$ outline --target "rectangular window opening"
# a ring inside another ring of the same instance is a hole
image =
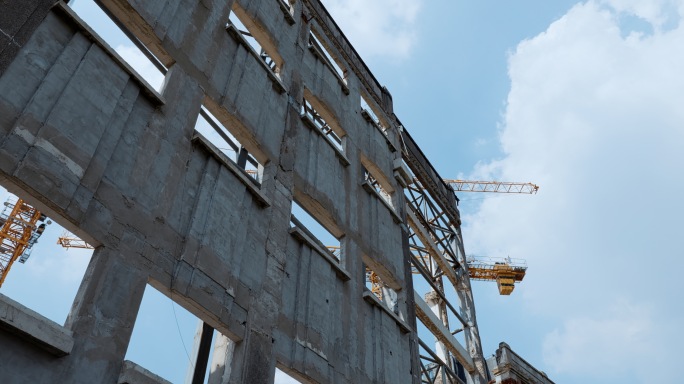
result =
[[[383,134],[387,135],[387,127],[378,116],[373,107],[368,102],[365,96],[362,94],[360,97],[360,104],[364,118],[376,126]]]
[[[275,1],[279,1],[291,15],[294,13],[294,6],[295,0],[277,0]]]
[[[125,358],[150,372],[174,383],[192,382],[195,377],[204,380],[197,380],[208,384],[210,377],[223,375],[219,371],[225,359],[226,349],[225,337],[158,290],[148,284],[145,290],[141,304]]]
[[[321,41],[323,41],[313,29],[311,29],[309,35],[309,48],[314,50],[318,55],[346,86],[347,82],[347,77],[348,75],[347,70],[340,65],[340,61],[331,53],[329,48]]]
[[[79,17],[87,23],[106,43],[110,45],[123,60],[143,79],[157,92],[161,92],[164,84],[165,75],[168,69],[134,34],[127,29],[117,20],[111,16],[93,0],[72,0],[69,5]]]
[[[387,191],[387,187],[382,185],[371,173],[371,172],[364,168],[364,179],[367,183],[374,190],[393,210],[394,208],[393,197],[393,193]]]
[[[292,227],[296,227],[302,230],[321,246],[328,250],[334,257],[338,261],[342,260],[343,252],[340,240],[337,238],[304,208],[297,202],[293,200],[292,205],[291,220],[290,224]]]
[[[306,116],[316,127],[336,148],[342,152],[344,152],[344,143],[343,141],[344,135],[338,134],[333,128],[319,113],[305,97],[303,100],[301,111],[302,116]]]
[[[93,248],[64,229],[56,220],[63,220],[58,217],[49,217],[25,200],[0,187],[0,232],[0,293],[63,326],[70,311],[75,297],[93,253]],[[74,244],[67,248],[59,245],[65,237],[77,239],[82,242],[81,246]]]
[[[374,294],[382,303],[386,305],[388,309],[396,314],[399,314],[398,297],[397,292],[386,284],[375,271],[373,271],[367,264],[365,267],[365,287]]]
[[[301,381],[297,379],[296,379],[285,372],[278,367],[276,367],[275,375],[274,384],[297,384],[308,383],[308,381]]]
[[[282,61],[274,55],[271,49],[266,49],[263,43],[259,41],[257,36],[251,32],[255,29],[253,28],[248,28],[249,22],[246,22],[245,17],[239,17],[236,12],[243,13],[236,2],[233,7],[233,11],[230,13],[228,27],[232,26],[253,51],[253,52],[279,79],[281,76]]]
[[[256,160],[256,159],[214,115],[206,108],[202,106],[194,129],[198,132],[213,144],[234,163],[240,168],[244,170],[249,176],[259,183],[261,183],[263,174],[263,165]]]

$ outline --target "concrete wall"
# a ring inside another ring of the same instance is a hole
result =
[[[154,91],[62,3],[0,3],[2,46],[0,85],[0,183],[97,247],[68,319],[57,334],[73,343],[67,354],[53,352],[49,336],[42,347],[11,322],[0,330],[0,341],[12,348],[0,348],[0,380],[4,383],[43,382],[78,383],[131,381],[136,377],[154,378],[154,373],[123,361],[145,287],[148,282],[229,338],[232,344],[223,377],[211,379],[228,383],[272,383],[276,365],[302,379],[327,383],[418,383],[415,319],[401,188],[393,176],[400,142],[389,95],[374,79],[317,1],[297,1],[290,15],[275,1],[239,1],[242,11],[284,59],[280,78],[274,77],[245,45],[225,28],[233,2],[224,0],[143,1],[103,0],[102,5],[169,68],[161,94]],[[206,106],[264,166],[262,183],[255,183],[193,131],[202,104]],[[340,240],[343,255],[338,263],[290,225],[291,202],[295,198]],[[318,100],[346,133],[343,157],[299,116],[305,90]],[[363,299],[365,280],[362,256],[379,268],[380,276],[400,291],[399,318]],[[307,45],[310,27],[320,32],[331,50],[349,64],[345,83]],[[363,158],[397,190],[393,213],[378,197],[363,187]],[[362,87],[391,124],[387,137],[361,116],[360,97]],[[9,14],[29,20],[17,27]],[[33,321],[45,321],[20,308]]]
[[[494,356],[486,361],[493,377],[491,383],[510,384],[555,384],[544,372],[540,371],[533,366],[512,350],[506,342],[501,342]]]

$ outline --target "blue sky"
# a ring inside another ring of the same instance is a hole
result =
[[[397,0],[323,0],[378,79],[391,90],[397,114],[443,177],[537,182],[541,187],[538,196],[460,195],[466,253],[528,259],[529,273],[511,296],[499,296],[495,284],[473,282],[478,318],[485,354],[493,353],[501,340],[509,343],[512,348],[558,383],[646,383],[677,382],[677,351],[684,340],[677,326],[684,322],[684,306],[677,294],[678,271],[684,267],[678,236],[684,205],[676,193],[684,186],[681,169],[684,160],[684,76],[683,29],[684,1],[656,0],[525,1]],[[1,291],[62,324],[70,305],[79,279],[62,270],[86,267],[74,251],[64,253],[49,244],[58,235],[47,232],[27,264],[15,267],[10,278],[24,283],[13,288],[9,279]],[[185,356],[175,323],[157,327],[175,355],[176,371],[141,360],[142,364],[175,382],[182,381]],[[65,287],[62,310],[51,308],[61,301],[44,295],[57,289],[39,290],[36,283],[47,284],[48,277],[59,278],[55,286]],[[195,319],[176,306],[185,345],[190,348]],[[160,298],[143,305],[160,319],[174,319],[158,312],[172,308]],[[126,58],[135,62],[136,56],[113,34],[107,40]],[[89,1],[75,0],[86,16]],[[134,348],[144,357],[144,342]],[[140,73],[150,70],[140,61]]]

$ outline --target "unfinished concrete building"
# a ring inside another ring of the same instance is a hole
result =
[[[303,383],[486,383],[490,380],[482,352],[460,230],[460,219],[453,190],[445,184],[394,113],[391,94],[374,77],[319,0],[181,0],[175,1],[101,0],[97,2],[164,75],[163,87],[156,90],[71,9],[67,1],[41,0],[0,2],[0,184],[96,248],[65,324],[57,324],[0,294],[0,381],[4,383],[161,383],[162,379],[138,364],[124,359],[144,291],[148,283],[202,320],[191,382],[228,383],[273,383],[276,367]],[[297,206],[332,236],[333,245],[324,241],[292,208]],[[208,349],[214,348],[210,373],[205,379],[200,368],[208,366]],[[196,128],[200,118],[213,132],[203,133]]]
[[[547,377],[546,373],[537,369],[516,353],[511,348],[506,342],[501,342],[494,356],[486,360],[494,383],[499,384],[554,384],[554,382]]]

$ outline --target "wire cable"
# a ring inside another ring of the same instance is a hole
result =
[[[189,362],[193,369],[194,371],[194,364],[191,359],[190,357],[183,339],[175,309],[174,303],[171,299],[170,302],[174,316],[175,321],[180,339],[184,349],[184,351],[187,357]]]

